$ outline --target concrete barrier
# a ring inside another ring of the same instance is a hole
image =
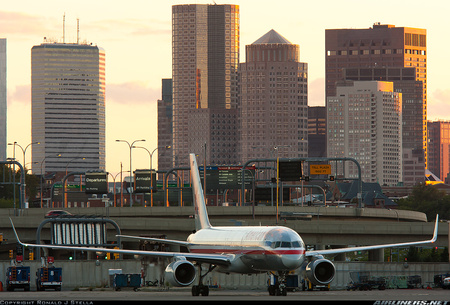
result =
[[[158,280],[159,284],[163,282],[164,270],[166,266],[166,262],[158,264],[152,263],[148,264],[144,264],[139,260],[101,260],[97,262],[94,260],[90,261],[55,261],[55,267],[62,267],[63,271],[63,290],[86,289],[110,287],[109,269],[121,269],[123,274],[140,274],[143,267],[146,276],[145,281],[154,281]],[[331,288],[337,290],[346,288],[350,281],[350,272],[355,272],[369,271],[371,276],[421,276],[423,285],[434,282],[434,275],[446,273],[450,272],[450,263],[408,263],[408,265],[401,263],[354,262],[336,262],[336,278],[332,283]],[[253,289],[258,290],[267,288],[268,274],[249,275],[227,274],[213,272],[205,277],[204,283],[215,287],[227,289]],[[24,265],[30,266],[31,272],[31,289],[35,290],[36,271],[42,264],[37,261],[25,261]],[[10,261],[0,261],[0,281],[4,283],[6,279],[6,269],[10,265]],[[160,289],[169,287],[163,285],[159,285]]]

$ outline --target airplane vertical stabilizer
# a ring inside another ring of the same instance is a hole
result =
[[[195,218],[196,230],[198,230],[211,227],[208,216],[206,206],[205,200],[202,187],[196,159],[195,154],[190,154],[190,168],[192,184],[193,191],[193,195],[195,211]]]

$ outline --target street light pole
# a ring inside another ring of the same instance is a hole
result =
[[[116,140],[116,142],[125,142],[129,146],[130,154],[130,187],[132,183],[132,181],[131,181],[133,176],[132,167],[132,150],[134,143],[141,141],[145,141],[145,139],[140,139],[142,140],[136,140],[134,141],[130,144],[128,141],[124,140]],[[132,207],[133,203],[132,194],[131,190],[130,192],[130,207]]]
[[[140,148],[146,150],[150,157],[150,164],[151,182],[151,188],[150,186],[151,192],[151,208],[153,205],[153,179],[152,170],[153,172],[152,163],[152,157],[154,152],[160,148],[163,148],[168,149],[172,147],[170,146],[164,146],[156,147],[151,153],[147,148],[139,146],[134,146],[134,148]]]
[[[43,192],[42,179],[43,177],[42,166],[46,158],[50,156],[46,156],[41,162],[40,169],[41,174],[40,181],[40,185],[41,193],[40,198],[41,196],[40,201],[40,207],[43,208]],[[61,155],[62,154],[57,154],[56,157],[60,157]]]
[[[26,155],[26,150],[27,150],[29,146],[36,144],[40,144],[40,142],[33,142],[28,144],[25,148],[25,149],[15,141],[14,143],[8,143],[8,145],[13,145],[14,155],[15,158],[15,146],[17,146],[22,150],[23,154],[23,165],[24,173],[23,190],[23,202],[27,201],[26,200],[26,163],[25,159]],[[14,187],[14,199],[15,197],[15,185]],[[15,203],[15,198],[14,201]]]
[[[8,143],[8,145],[14,145],[14,152],[15,150],[15,146],[17,146],[22,150],[23,154],[23,159],[24,169],[25,167],[25,163],[26,165],[25,158],[26,150],[27,150],[29,146],[36,144],[40,144],[40,142],[33,142],[29,144],[24,148],[16,142],[12,143]]]

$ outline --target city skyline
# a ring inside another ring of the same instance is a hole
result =
[[[172,4],[215,4],[208,1],[166,1],[159,3],[144,1],[129,1],[126,8],[118,2],[81,2],[66,4],[50,1],[35,2],[26,0],[15,3],[5,3],[0,10],[0,38],[7,38],[8,143],[17,142],[24,147],[31,142],[31,48],[47,39],[62,42],[63,32],[63,18],[65,14],[65,42],[70,43],[76,42],[77,32],[77,19],[79,19],[81,41],[91,42],[106,50],[106,170],[116,174],[120,169],[120,161],[126,169],[129,162],[128,148],[114,141],[120,139],[132,142],[137,139],[147,139],[142,144],[151,151],[157,147],[157,100],[161,98],[161,79],[171,78]],[[275,6],[269,1],[246,0],[221,2],[216,4],[236,4],[240,6],[240,63],[245,61],[245,47],[273,28],[291,41],[300,46],[301,61],[308,64],[308,106],[325,106],[325,29],[368,28],[377,22],[403,27],[423,28],[427,30],[428,108],[428,120],[450,120],[450,87],[446,84],[445,71],[450,68],[450,63],[445,56],[445,24],[441,21],[446,19],[445,12],[449,11],[450,4],[444,2],[423,8],[423,2],[411,1],[406,7],[400,3],[381,1],[368,9],[364,2],[348,1],[337,3],[326,1],[305,4],[297,1],[283,1]],[[148,168],[149,155],[144,150],[133,150],[133,169]],[[13,157],[12,146],[8,146],[7,157]],[[157,164],[155,157],[152,164]]]

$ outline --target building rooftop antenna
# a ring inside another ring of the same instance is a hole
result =
[[[79,18],[77,18],[77,44],[79,44]]]
[[[64,12],[63,19],[63,43],[65,43],[65,14]]]

